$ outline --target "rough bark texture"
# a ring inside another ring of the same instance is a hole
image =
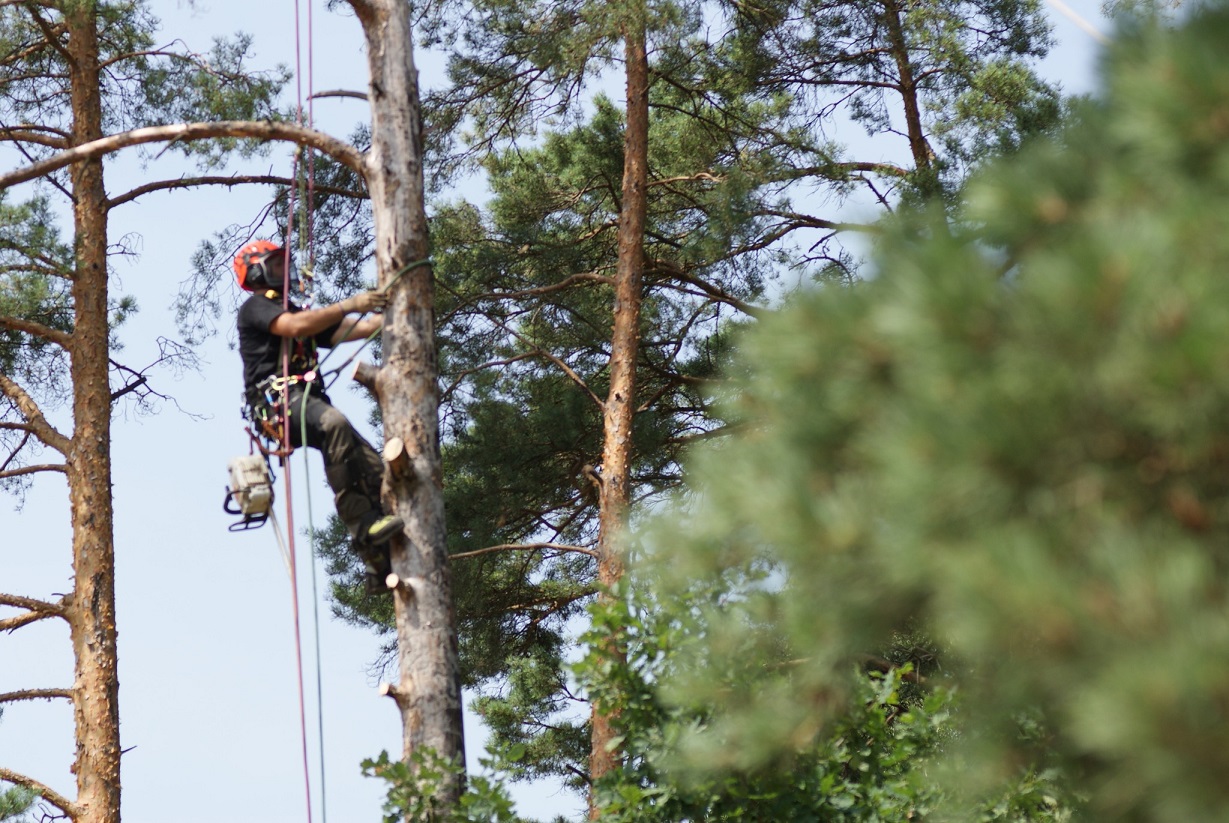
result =
[[[438,370],[435,346],[433,272],[426,260],[429,246],[424,203],[419,97],[412,50],[409,6],[399,0],[350,0],[365,31],[369,59],[372,142],[366,170],[375,221],[376,255],[380,286],[391,286],[383,336],[385,362],[375,380],[383,414],[385,440],[401,439],[411,469],[404,473],[386,472],[385,502],[406,522],[404,538],[395,543],[392,554],[393,570],[403,583],[394,591],[401,680],[395,692],[402,716],[404,756],[425,747],[449,759],[464,762],[459,659],[449,562],[446,549],[438,423]],[[448,785],[442,800],[449,805],[461,792],[463,780]]]
[[[639,341],[644,265],[643,245],[646,213],[648,134],[648,69],[643,16],[629,13],[630,21],[624,31],[627,93],[627,120],[612,335],[609,392],[604,405],[604,434],[598,552],[598,577],[603,587],[612,587],[622,578],[624,569],[620,543],[625,526],[633,450],[632,431],[635,408],[635,375]],[[593,782],[618,767],[619,754],[612,750],[614,716],[602,705],[593,705],[590,772]],[[623,654],[619,643],[606,651],[613,656]],[[599,811],[591,801],[590,816],[596,818]]]
[[[109,342],[106,197],[101,159],[89,159],[72,166],[76,268],[73,286],[75,325],[70,345],[74,426],[67,464],[73,534],[74,591],[65,606],[75,655],[74,714],[76,733],[77,823],[118,823],[120,811],[120,755],[110,442]],[[74,146],[102,137],[102,124],[96,14],[92,3],[80,3],[66,8]]]

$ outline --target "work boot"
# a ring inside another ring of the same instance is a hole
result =
[[[386,582],[387,574],[380,575],[369,573],[365,573],[364,578],[364,593],[370,596],[378,596],[391,594],[392,590],[388,586]]]
[[[355,551],[363,562],[364,566],[364,590],[367,595],[374,595],[387,594],[391,592],[385,581],[387,577],[391,572],[391,562],[387,545],[379,546],[368,545],[355,545]]]
[[[383,545],[404,528],[404,523],[400,518],[392,515],[373,515],[369,519],[365,519],[356,538],[358,542],[374,546]]]

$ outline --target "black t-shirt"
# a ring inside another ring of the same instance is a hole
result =
[[[273,291],[252,294],[240,307],[237,320],[240,352],[244,366],[244,385],[249,394],[258,383],[268,377],[282,372],[281,349],[282,338],[269,330],[273,321],[288,309],[283,308],[281,295]],[[301,375],[318,367],[316,351],[318,346],[328,347],[341,324],[337,323],[309,338],[293,338],[290,356],[290,375]],[[292,304],[287,311],[296,312],[302,310]]]

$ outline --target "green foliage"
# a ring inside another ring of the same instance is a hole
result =
[[[115,131],[170,122],[225,119],[266,119],[274,116],[273,99],[290,76],[286,68],[254,73],[246,64],[252,39],[245,35],[215,41],[210,52],[203,54],[158,47],[153,39],[159,23],[144,0],[113,0],[95,3],[101,56],[108,69],[99,77],[104,130]],[[3,62],[0,71],[5,91],[0,107],[7,121],[34,124],[47,135],[69,130],[69,110],[50,89],[66,85],[67,73],[60,48],[46,41],[46,31],[57,31],[61,11],[56,4],[45,4],[45,8],[0,8],[0,48],[6,54],[20,54],[22,58]],[[224,141],[176,145],[176,150],[198,155],[204,165],[216,165],[237,143]],[[256,150],[255,145],[244,145],[246,151]],[[46,28],[33,18],[36,14]]]
[[[74,268],[71,250],[60,240],[47,201],[39,197],[20,204],[12,204],[0,193],[0,374],[21,382],[30,395],[40,398],[48,409],[61,405],[67,397],[69,364],[67,353],[44,337],[30,331],[72,332],[71,276]],[[35,462],[38,453],[25,431],[0,427],[0,453],[11,457],[9,467],[15,468]],[[28,477],[15,476],[0,482],[7,489],[18,490],[30,481]],[[0,420],[12,416],[13,400],[0,399]]]
[[[29,823],[28,813],[39,797],[37,793],[27,788],[0,782],[0,823]],[[0,708],[0,719],[3,715],[3,710]]]
[[[12,786],[4,789],[0,789],[0,823],[26,823],[31,820],[30,811],[39,796],[35,791],[21,787]]]
[[[972,166],[994,152],[1012,149],[1024,135],[1053,127],[1060,113],[1057,90],[1039,80],[1032,68],[1051,46],[1048,25],[1039,0],[925,0],[921,2],[829,2],[817,0],[778,0],[739,8],[731,17],[731,35],[711,50],[705,76],[719,88],[731,83],[791,97],[789,127],[764,135],[777,179],[812,178],[840,193],[853,190],[841,181],[870,181],[879,194],[894,189],[908,201],[941,194],[951,199]],[[826,139],[834,113],[864,128],[880,152],[859,150],[860,157]],[[906,123],[901,109],[917,108],[918,124]]]
[[[456,805],[445,805],[440,798],[440,791],[450,783],[450,776],[464,775],[464,766],[446,761],[432,751],[416,750],[407,761],[393,760],[383,750],[377,758],[362,761],[363,776],[377,777],[390,783],[383,807],[383,823],[390,823],[519,823],[520,819],[515,815],[512,802],[501,781],[481,774],[468,776],[466,788]]]
[[[965,227],[949,233],[930,215],[906,222],[884,242],[872,280],[850,289],[824,289],[805,297],[743,341],[752,376],[730,397],[726,412],[745,426],[742,435],[695,456],[696,475],[705,478],[681,512],[651,537],[655,553],[669,555],[678,588],[723,575],[739,608],[703,605],[704,635],[663,687],[674,701],[720,707],[679,745],[693,763],[754,770],[790,751],[801,729],[826,737],[856,693],[847,662],[912,625],[938,641],[959,664],[962,725],[941,784],[954,797],[983,796],[1018,776],[1019,763],[1044,763],[1017,785],[1017,799],[991,806],[990,819],[1016,819],[1020,804],[1046,807],[1051,764],[1088,799],[1090,820],[1211,821],[1229,817],[1223,723],[1229,628],[1224,578],[1229,529],[1229,82],[1222,46],[1229,38],[1229,8],[1222,2],[1195,9],[1176,33],[1140,23],[1124,32],[1105,64],[1107,91],[1056,141],[1046,141],[987,171],[969,190]],[[1046,734],[1020,737],[1020,717],[1042,718]],[[788,679],[770,675],[773,660],[793,660]]]
[[[477,706],[491,725],[497,750],[524,747],[515,776],[575,775],[584,771],[586,727],[562,666],[574,644],[577,618],[595,591],[592,557],[556,546],[593,547],[597,538],[596,474],[603,438],[601,401],[607,391],[610,319],[623,168],[623,114],[610,98],[590,92],[597,77],[617,65],[627,4],[486,1],[430,5],[426,39],[451,51],[450,87],[427,102],[444,170],[482,167],[493,195],[483,209],[465,202],[435,204],[431,220],[436,281],[446,507],[452,553],[506,547],[453,562],[465,685],[486,690]],[[730,333],[773,294],[773,280],[788,268],[837,279],[851,276],[851,257],[828,246],[833,222],[817,214],[883,169],[890,189],[909,176],[909,167],[853,163],[827,136],[833,110],[847,104],[851,83],[864,83],[861,107],[887,115],[901,104],[881,80],[898,72],[884,49],[883,5],[782,3],[754,10],[693,2],[647,3],[652,71],[645,285],[637,389],[632,496],[641,512],[680,484],[682,445],[725,425],[709,399],[730,352]],[[928,78],[922,102],[960,102],[961,110],[926,108],[928,135],[946,134],[952,160],[944,169],[947,182],[991,148],[1007,147],[1054,112],[1052,91],[1036,81],[1027,66],[1046,47],[1043,20],[1034,2],[904,6],[909,48]],[[342,228],[328,270],[337,271],[370,253],[369,236],[354,228],[358,205],[328,212]],[[337,591],[343,612],[362,623],[379,620],[348,583]],[[794,182],[824,187],[805,209],[789,200]],[[801,230],[823,232],[813,249],[799,253],[786,238]],[[522,544],[550,544],[544,548],[508,550]]]
[[[582,686],[603,711],[615,718],[624,765],[597,784],[595,796],[604,820],[633,822],[822,820],[827,821],[975,820],[1062,821],[1069,819],[1073,803],[1062,788],[1056,769],[1025,769],[1014,781],[996,786],[995,796],[956,794],[936,776],[949,765],[954,743],[961,734],[962,718],[952,681],[937,670],[932,651],[919,647],[917,636],[898,636],[876,664],[885,670],[857,670],[847,695],[827,694],[830,722],[822,728],[814,724],[798,726],[777,741],[779,750],[754,765],[739,760],[736,741],[722,731],[726,705],[660,687],[694,673],[694,652],[707,638],[706,604],[747,621],[740,600],[731,598],[730,577],[694,581],[685,597],[658,598],[651,566],[643,568],[617,599],[593,607],[588,654],[573,668]],[[716,689],[723,694],[778,685],[788,690],[798,661],[781,656],[785,649],[763,654],[755,679],[748,681],[743,666],[731,677],[705,666],[700,675],[717,680]],[[907,657],[915,657],[930,677],[923,677]]]
[[[141,88],[143,96],[134,107],[132,121],[134,125],[154,125],[167,123],[216,120],[273,120],[282,119],[274,104],[278,93],[291,77],[291,71],[283,65],[272,71],[254,71],[247,66],[252,40],[250,35],[240,34],[230,39],[217,38],[206,55],[188,56],[164,54],[157,59],[137,58],[133,61],[143,77]],[[220,165],[237,149],[243,157],[268,152],[269,144],[256,141],[226,138],[175,145],[179,150],[198,159],[199,166],[210,168]]]

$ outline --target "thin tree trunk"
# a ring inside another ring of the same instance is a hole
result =
[[[73,284],[75,323],[70,349],[73,392],[74,429],[67,464],[73,534],[74,590],[66,609],[75,656],[74,705],[78,823],[118,823],[120,811],[120,754],[114,572],[114,544],[111,492],[108,287],[106,196],[101,158],[75,163],[71,172],[74,207],[76,269]],[[79,3],[66,9],[73,122],[72,144],[79,145],[102,137],[102,124],[96,14],[93,3]]]
[[[604,435],[598,547],[598,578],[605,589],[615,586],[623,576],[624,568],[621,546],[630,495],[636,367],[639,344],[644,265],[643,245],[647,206],[648,162],[648,70],[643,3],[637,3],[629,15],[624,34],[626,63],[627,102],[624,165],[610,365],[610,387],[604,406]],[[617,715],[605,707],[595,703],[592,714],[590,777],[594,782],[617,768],[621,758],[612,744]],[[623,655],[622,644],[616,641],[606,652],[614,657]],[[596,819],[599,811],[590,796],[590,817]]]
[[[888,33],[890,51],[896,64],[905,117],[907,135],[916,173],[920,177],[919,186],[925,194],[939,194],[939,187],[934,168],[934,153],[925,135],[920,112],[919,90],[904,30],[903,15],[897,0],[886,0],[884,19]]]
[[[397,437],[405,444],[409,471],[386,473],[385,501],[406,523],[404,538],[393,547],[393,568],[402,583],[394,593],[401,679],[394,692],[402,714],[404,757],[424,747],[463,765],[464,755],[458,645],[445,534],[438,421],[438,369],[435,344],[433,272],[426,260],[429,248],[424,198],[419,97],[412,50],[409,5],[399,0],[349,0],[364,28],[369,58],[373,140],[366,164],[375,222],[376,256],[380,286],[392,285],[383,336],[384,364],[376,378],[386,441]],[[454,804],[464,786],[463,779],[450,782],[440,799],[445,807]]]

